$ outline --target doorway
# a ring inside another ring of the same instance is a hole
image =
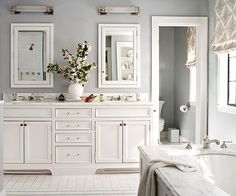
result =
[[[170,137],[167,141],[167,135],[171,133],[175,134],[178,132],[182,140],[189,141],[193,143],[200,143],[203,138],[207,133],[207,17],[163,17],[153,16],[152,19],[152,94],[151,98],[156,107],[159,112],[159,116],[156,116],[157,121],[155,129],[157,132],[157,139],[159,143],[165,143],[165,141],[176,142],[176,140],[170,141]],[[187,30],[194,27],[195,31],[195,52],[196,60],[194,66],[188,67],[186,62],[187,56]]]

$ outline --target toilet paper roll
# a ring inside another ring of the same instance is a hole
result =
[[[189,109],[189,107],[185,105],[181,105],[180,107],[180,111],[184,113],[186,113]]]

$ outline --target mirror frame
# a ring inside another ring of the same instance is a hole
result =
[[[98,27],[98,87],[101,88],[139,88],[140,86],[140,24],[99,24]],[[119,80],[115,81],[106,81],[105,78],[105,55],[106,47],[105,43],[106,37],[106,31],[109,30],[113,30],[115,29],[120,30],[124,29],[130,30],[134,32],[134,64],[136,64],[134,74],[134,81],[130,81],[126,80],[120,81]]]
[[[54,25],[51,23],[11,23],[11,88],[52,88],[53,86],[53,74],[51,73],[47,73],[46,71],[46,80],[44,81],[19,81],[18,78],[18,35],[19,31],[44,31],[46,35],[45,54],[45,68],[46,70],[46,65],[53,62],[54,50],[53,44],[54,42]]]

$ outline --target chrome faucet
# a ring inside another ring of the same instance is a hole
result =
[[[218,146],[220,143],[220,141],[216,139],[211,140],[206,136],[203,140],[203,148],[208,149],[210,148],[210,144],[213,143],[217,144]]]

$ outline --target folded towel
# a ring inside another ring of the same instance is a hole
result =
[[[158,159],[152,160],[148,162],[140,181],[138,193],[138,196],[157,196],[158,191],[157,188],[157,184],[155,172],[155,169],[162,167],[167,167],[167,166],[171,167],[175,167],[184,172],[189,172],[198,171],[200,167],[198,162],[196,158],[184,155],[174,156],[167,155],[163,154],[162,156],[161,154],[160,159]]]

